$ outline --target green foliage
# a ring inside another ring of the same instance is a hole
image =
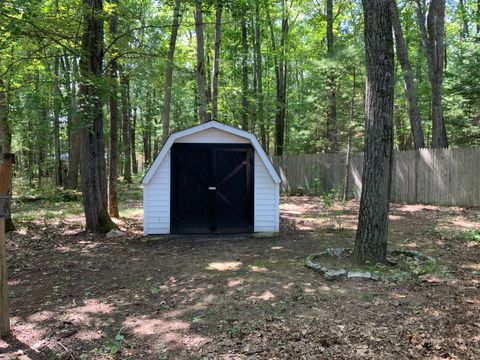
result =
[[[114,338],[109,344],[106,349],[108,353],[109,353],[114,356],[119,353],[121,352],[123,343],[125,342],[125,337],[121,333],[123,329],[120,329],[118,333],[116,334]]]
[[[232,338],[236,338],[240,336],[241,334],[241,330],[240,326],[236,323],[234,323],[231,327],[230,331],[230,335]]]
[[[469,241],[480,242],[480,229],[472,229],[464,231],[461,234],[461,238],[466,241]]]
[[[194,324],[199,323],[203,321],[203,315],[197,315],[193,316],[193,317],[191,322]]]
[[[327,59],[325,6],[322,2],[310,0],[288,1],[289,33],[283,49],[279,49],[282,9],[281,2],[225,0],[223,10],[219,90],[219,121],[236,126],[240,125],[242,84],[240,18],[247,18],[248,66],[248,112],[251,130],[260,138],[260,128],[265,128],[266,149],[271,153],[274,146],[276,101],[275,55],[284,50],[287,69],[287,90],[285,136],[285,153],[314,153],[328,150],[326,113],[328,92],[335,91],[337,111],[337,126],[340,150],[346,150],[349,128],[353,133],[353,151],[362,151],[364,130],[363,107],[365,83],[363,29],[363,16],[360,2],[351,0],[334,3],[334,57]],[[18,155],[18,170],[25,179],[29,189],[46,189],[52,187],[55,158],[54,109],[58,107],[60,124],[59,137],[61,152],[66,160],[71,148],[71,135],[83,125],[75,124],[73,120],[78,111],[79,64],[83,6],[81,0],[33,1],[8,0],[3,2],[0,17],[0,90],[8,93],[8,122],[13,134],[13,149]],[[130,74],[131,111],[136,113],[136,153],[141,156],[148,145],[155,156],[161,146],[163,89],[174,1],[148,1],[104,2],[105,48],[104,70],[106,75],[112,59],[117,59],[122,72]],[[475,1],[465,1],[465,10],[460,10],[457,4],[447,5],[447,61],[444,91],[445,119],[451,146],[480,146],[480,48],[475,28],[478,24]],[[196,42],[191,2],[183,2],[181,10],[182,19],[175,51],[171,109],[171,132],[197,124],[196,63]],[[427,66],[416,19],[414,2],[399,1],[400,15],[413,71],[426,139],[430,136],[430,89]],[[401,72],[396,71],[395,104],[395,148],[408,150],[413,146]],[[215,10],[214,1],[205,1],[204,6],[206,72],[209,83],[213,61]],[[259,59],[254,50],[256,25],[260,28],[263,92],[260,97],[255,88],[255,64]],[[97,79],[88,79],[100,88],[105,105],[112,83],[107,76]],[[118,36],[110,35],[108,22],[115,9],[118,13]],[[266,13],[271,16],[278,53],[274,52]],[[300,188],[292,190],[294,194],[306,194],[312,190]],[[470,29],[469,35],[462,30],[465,18]],[[54,72],[56,56],[59,60],[58,76]],[[263,113],[259,114],[259,99],[263,100]],[[105,135],[109,134],[109,122],[105,120]],[[312,184],[313,193],[318,193],[319,184]],[[256,14],[257,2],[259,6],[259,20],[257,25]],[[355,96],[352,103],[354,73],[355,77]],[[104,115],[109,116],[109,107],[104,106]]]

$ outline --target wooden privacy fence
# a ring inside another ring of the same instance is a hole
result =
[[[480,206],[480,148],[471,148],[467,149],[425,149],[394,152],[391,199],[396,202],[453,205]],[[323,153],[319,154],[291,155],[273,158],[273,163],[281,178],[283,191],[291,193],[298,191],[303,191],[307,193],[337,192],[342,193],[346,168],[346,153]],[[349,171],[349,194],[356,198],[360,198],[362,182],[363,153],[352,153]]]

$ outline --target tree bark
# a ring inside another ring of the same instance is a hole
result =
[[[55,174],[55,185],[58,187],[62,186],[63,181],[62,176],[61,144],[60,139],[60,122],[61,100],[62,96],[59,83],[60,73],[60,54],[58,49],[55,50],[54,63],[54,70],[53,93],[54,96],[53,101],[54,123],[54,141],[55,163],[54,176]],[[58,0],[55,0],[55,11],[58,16]]]
[[[162,136],[162,141],[164,144],[169,134],[170,126],[170,119],[171,99],[172,91],[173,71],[174,51],[175,53],[176,41],[179,27],[180,23],[180,8],[181,0],[175,0],[174,10],[173,15],[171,36],[170,37],[169,48],[167,56],[165,83],[163,104],[162,125],[163,129]]]
[[[462,24],[462,28],[460,34],[461,39],[467,39],[469,36],[469,29],[467,11],[465,7],[465,3],[464,0],[459,0],[459,5],[458,3],[460,14],[460,16]]]
[[[11,153],[12,135],[9,118],[9,94],[7,86],[1,78],[0,81],[0,159],[4,159],[4,154],[8,154]],[[5,232],[10,232],[16,230],[11,216],[11,202],[8,198],[5,202]],[[10,180],[9,188],[7,193],[10,197],[12,193],[12,183]]]
[[[343,194],[342,198],[343,202],[347,201],[349,195],[350,189],[350,176],[351,158],[352,136],[352,128],[354,127],[355,119],[355,108],[356,86],[356,68],[353,69],[353,74],[352,93],[350,103],[350,117],[348,127],[347,150],[346,156],[345,171]]]
[[[119,120],[118,97],[118,66],[116,58],[112,58],[110,62],[110,87],[109,102],[110,112],[109,157],[110,155],[109,164],[108,200],[109,214],[113,217],[119,217],[118,197],[118,128]],[[109,30],[112,38],[115,38],[117,33],[118,13],[115,7],[109,21]]]
[[[54,171],[55,177],[55,185],[58,187],[62,186],[62,166],[61,155],[60,132],[60,121],[61,99],[62,94],[60,90],[59,79],[60,74],[59,71],[59,55],[57,51],[54,58],[54,79],[53,86],[54,100],[53,98],[54,106],[54,138],[55,160],[55,167]]]
[[[404,87],[406,98],[407,96],[408,111],[414,145],[415,149],[424,148],[425,146],[421,117],[416,94],[412,68],[409,60],[407,48],[404,37],[397,5],[395,0],[391,0],[391,16],[395,39],[396,51],[397,57],[401,66],[404,80]]]
[[[80,129],[80,118],[77,106],[77,87],[76,80],[78,69],[77,60],[73,57],[71,65],[67,54],[65,52],[64,57],[65,69],[66,71],[70,106],[68,118],[69,124],[69,155],[66,188],[71,189],[76,189],[78,188],[80,164],[80,150],[81,146]]]
[[[208,121],[207,116],[207,100],[205,80],[205,66],[204,43],[203,17],[202,12],[202,0],[195,0],[195,8],[194,12],[195,18],[195,26],[197,49],[197,66],[196,70],[198,95],[198,116],[201,123]]]
[[[329,149],[332,153],[338,151],[338,137],[337,120],[336,97],[336,80],[334,71],[331,67],[328,72],[327,81],[328,93],[327,98],[328,102],[327,113],[327,136],[329,143]],[[334,54],[333,18],[333,0],[327,0],[327,55],[330,61],[333,62]]]
[[[480,0],[477,0],[477,4],[476,19],[476,32],[478,36],[480,33]]]
[[[285,6],[285,1],[282,0],[282,24],[280,44],[279,49],[277,47],[273,25],[268,11],[267,14],[267,21],[269,25],[273,52],[274,54],[274,62],[276,85],[276,102],[275,125],[275,148],[274,153],[277,157],[283,155],[285,139],[285,126],[286,104],[287,72],[286,47],[286,41],[289,29],[289,24],[288,13]]]
[[[146,101],[146,114],[141,118],[144,118],[143,135],[143,145],[145,168],[147,168],[151,163],[151,141],[152,119],[153,107],[151,98],[151,94],[150,90],[147,90]]]
[[[387,251],[388,219],[389,214],[393,139],[394,68],[394,58],[390,0],[363,0],[364,16],[364,27],[366,62],[366,92],[365,109],[366,119],[365,150],[362,180],[362,194],[360,204],[359,219],[355,242],[354,257],[360,263],[385,263]]]
[[[123,127],[122,132],[123,136],[122,141],[124,173],[124,179],[126,183],[132,183],[132,179],[131,150],[131,117],[130,111],[129,90],[129,75],[125,73],[121,73],[121,86],[122,108],[122,123]]]
[[[257,95],[257,111],[256,113],[257,117],[256,121],[259,126],[260,130],[260,139],[263,149],[268,152],[266,136],[266,129],[264,121],[264,110],[263,87],[263,74],[262,65],[261,42],[262,36],[261,32],[260,13],[260,8],[259,3],[257,0],[255,11],[255,42],[256,64]]]
[[[432,106],[432,148],[448,148],[448,142],[443,115],[443,107],[442,103],[443,89],[444,64],[445,54],[444,42],[445,28],[444,24],[445,18],[445,0],[431,0],[429,6],[427,19],[425,21],[425,14],[420,0],[416,0],[416,5],[417,20],[420,30],[422,45],[426,54],[427,62],[429,70],[429,79],[431,87],[432,97],[431,108]]]
[[[81,180],[86,222],[86,230],[97,233],[105,233],[116,227],[112,221],[107,211],[107,188],[103,126],[102,93],[99,82],[102,76],[103,52],[103,7],[102,0],[83,0],[83,17],[84,25],[80,66],[80,70],[82,82],[80,86],[81,134],[82,139],[81,160]]]
[[[133,174],[137,174],[138,172],[138,165],[136,151],[136,134],[137,114],[137,108],[134,108],[133,111],[132,123],[131,132],[131,154],[132,170]]]
[[[242,61],[241,59],[242,67],[242,102],[241,121],[242,129],[248,131],[249,127],[248,114],[248,68],[247,63],[248,53],[247,30],[246,20],[244,14],[242,14],[241,19],[241,25],[242,53]]]
[[[213,63],[212,80],[211,88],[212,112],[212,120],[218,120],[218,83],[220,68],[220,59],[221,37],[221,23],[223,6],[222,4],[222,0],[216,0],[215,29],[214,59]]]

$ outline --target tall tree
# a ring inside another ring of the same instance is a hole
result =
[[[469,34],[469,29],[467,11],[465,5],[465,1],[463,0],[459,0],[459,5],[458,3],[459,9],[460,17],[462,25],[460,36],[463,40],[464,39],[468,38]]]
[[[60,88],[59,79],[60,75],[59,68],[59,54],[57,50],[54,57],[54,71],[53,92],[54,96],[53,100],[54,124],[54,138],[55,160],[55,186],[62,186],[62,166],[61,155],[60,132],[60,115],[62,95]]]
[[[243,9],[241,17],[241,29],[242,49],[241,53],[242,73],[242,97],[241,124],[243,129],[248,131],[248,94],[248,67],[247,65],[248,57],[247,26],[244,11]]]
[[[205,80],[205,71],[204,38],[203,13],[202,12],[202,0],[195,0],[195,7],[194,12],[195,22],[195,26],[197,49],[197,66],[196,70],[197,82],[198,110],[198,116],[200,122],[204,122],[208,121],[207,114],[207,98]]]
[[[476,19],[476,32],[478,36],[480,33],[480,0],[477,0],[477,4]]]
[[[56,48],[54,58],[54,69],[53,90],[52,92],[54,96],[53,101],[54,123],[54,138],[55,160],[55,168],[54,172],[55,176],[55,186],[62,186],[62,164],[61,155],[60,132],[60,115],[62,95],[60,88],[60,52]],[[55,12],[58,17],[59,7],[58,0],[55,0]]]
[[[118,97],[118,65],[116,57],[116,46],[112,46],[112,51],[113,55],[110,61],[110,90],[109,99],[110,117],[109,150],[109,171],[108,194],[108,204],[109,214],[113,217],[119,217],[118,196],[117,186],[118,182],[118,128],[119,120]],[[114,2],[115,6],[109,20],[109,29],[112,39],[115,39],[117,35],[118,11],[117,7],[118,3],[116,0]]]
[[[287,81],[287,76],[288,64],[286,56],[286,45],[289,29],[289,16],[286,4],[286,0],[281,0],[281,12],[282,16],[281,25],[281,34],[279,47],[277,44],[273,23],[268,10],[267,13],[267,21],[269,26],[272,45],[272,49],[274,54],[274,62],[276,86],[276,101],[275,124],[275,155],[283,155],[284,150],[285,136],[286,101]]]
[[[336,80],[334,70],[331,65],[327,75],[328,96],[327,119],[327,136],[329,143],[329,150],[333,152],[338,151],[338,139],[337,120],[336,97]],[[331,63],[333,63],[334,54],[333,17],[333,0],[327,0],[326,12],[327,14],[327,55]]]
[[[448,143],[443,114],[443,85],[444,71],[445,49],[444,45],[445,29],[445,0],[430,0],[427,18],[425,18],[425,13],[421,0],[416,0],[416,7],[417,21],[419,26],[423,48],[426,55],[429,72],[429,79],[432,97],[431,101],[432,117],[432,142],[431,146],[434,148],[448,148]]]
[[[137,115],[137,109],[136,106],[133,110],[132,123],[130,134],[131,140],[131,146],[130,144],[131,152],[131,156],[132,170],[133,174],[138,174],[138,164],[136,152],[136,137]],[[132,114],[132,109],[130,111]]]
[[[66,188],[71,189],[77,189],[80,166],[80,150],[81,146],[80,129],[80,117],[77,104],[77,85],[78,65],[77,60],[74,56],[71,61],[66,51],[63,56],[63,61],[65,72],[66,84],[69,100],[68,119],[69,141],[69,155]]]
[[[130,101],[130,78],[128,73],[122,72],[120,78],[121,87],[122,109],[122,130],[123,138],[122,136],[123,161],[124,169],[123,173],[124,175],[124,179],[126,183],[132,183],[132,172],[131,149],[131,124]]]
[[[261,49],[262,34],[261,30],[260,11],[260,6],[258,0],[255,5],[255,49],[254,47],[255,55],[255,60],[257,88],[257,100],[256,123],[259,124],[260,130],[260,140],[262,145],[264,149],[268,151],[267,146],[266,135],[266,129],[264,121],[264,106],[263,83],[262,56]]]
[[[391,17],[391,0],[363,0],[364,16],[364,28],[366,63],[366,78],[365,123],[365,149],[362,179],[362,189],[358,225],[355,243],[354,256],[358,262],[386,263],[389,207],[390,203],[391,169],[393,146],[393,115],[394,93],[394,58]]]
[[[86,230],[91,232],[104,233],[116,227],[110,218],[107,209],[107,187],[103,125],[103,106],[101,89],[102,71],[104,49],[103,38],[104,34],[103,27],[103,5],[102,0],[83,0],[83,17],[84,27],[82,41],[80,65],[81,82],[80,89],[81,134],[82,138],[81,161],[81,180],[86,222]]]
[[[420,111],[416,94],[412,68],[409,60],[407,47],[405,41],[401,24],[398,8],[395,0],[391,0],[391,16],[395,39],[396,50],[396,54],[402,69],[405,93],[407,99],[409,119],[410,119],[411,130],[415,149],[424,148],[425,144]]]
[[[352,91],[350,103],[350,116],[348,127],[347,146],[344,181],[343,184],[343,194],[342,198],[343,202],[347,201],[349,195],[350,187],[350,175],[351,161],[352,143],[353,129],[355,121],[355,108],[356,86],[356,67],[354,67],[353,72]]]
[[[213,67],[212,75],[211,92],[212,120],[218,120],[218,83],[220,68],[220,59],[221,37],[221,29],[222,13],[223,7],[222,0],[216,0],[215,5],[216,9],[215,16],[215,35]]]
[[[4,159],[4,154],[11,154],[12,140],[12,134],[9,117],[9,94],[8,85],[0,78],[0,159]],[[8,199],[5,202],[5,231],[8,232],[15,230],[15,227],[11,215],[11,203]],[[12,185],[10,180],[8,192],[9,195],[11,195],[12,189]]]
[[[165,81],[164,93],[163,106],[162,123],[163,129],[162,137],[162,141],[164,144],[170,132],[170,119],[171,97],[172,91],[173,69],[174,54],[175,50],[178,31],[180,23],[180,10],[181,0],[175,0],[172,23],[172,27],[167,58]]]

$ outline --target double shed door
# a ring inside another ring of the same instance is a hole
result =
[[[172,145],[171,154],[171,228],[173,233],[232,233],[253,232],[253,150],[250,144],[194,144],[180,143]]]

